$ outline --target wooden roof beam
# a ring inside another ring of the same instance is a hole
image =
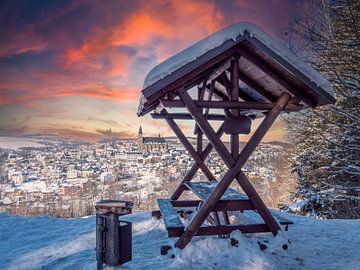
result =
[[[269,92],[265,90],[266,89],[254,81],[244,73],[240,70],[239,71],[239,79],[258,93],[269,101],[274,102],[276,101],[278,97]]]
[[[251,54],[246,50],[242,48],[240,48],[241,55],[261,70],[267,75],[294,95],[298,97],[298,93],[293,89],[295,88],[293,85],[283,78],[283,76],[278,73],[272,66],[258,57],[252,54]],[[312,107],[316,107],[316,103],[310,99],[303,97],[302,98],[306,103]]]
[[[155,119],[164,119],[168,118],[180,120],[193,120],[192,116],[190,114],[184,113],[169,113],[165,114],[161,113],[157,114],[158,113],[151,113],[152,118]],[[226,119],[225,115],[219,114],[211,114],[205,115],[205,114],[203,115],[207,117],[207,120],[220,121],[222,121]]]
[[[228,101],[204,101],[206,100],[196,101],[195,99],[194,103],[200,108],[223,109],[229,109],[252,110],[264,110],[264,111],[272,109],[275,105],[275,103],[265,102],[250,102]],[[178,108],[186,108],[185,104],[180,100],[162,100],[163,107]],[[289,112],[298,111],[302,109],[302,105],[288,103],[283,111]]]
[[[224,94],[219,90],[214,87],[213,92],[213,94],[224,100],[229,100],[229,97],[228,96]]]
[[[217,79],[218,83],[222,84],[225,88],[227,91],[229,97],[231,97],[231,88],[232,90],[231,84],[227,76],[224,71]],[[239,97],[244,100],[247,101],[256,101],[256,100],[246,93],[239,88]]]

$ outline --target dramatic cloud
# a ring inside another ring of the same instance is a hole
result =
[[[301,14],[301,1],[281,0],[206,1],[177,0],[171,1],[163,0],[105,1],[62,0],[46,1],[6,0],[0,2],[0,111],[2,115],[0,131],[4,130],[5,124],[7,130],[20,130],[24,132],[29,125],[20,129],[12,126],[7,116],[28,114],[34,115],[30,122],[32,131],[41,126],[42,130],[52,123],[64,123],[62,114],[58,113],[45,101],[61,103],[69,97],[88,97],[94,99],[104,99],[126,109],[116,116],[113,113],[101,129],[107,129],[124,119],[134,119],[133,123],[125,130],[117,131],[123,134],[134,134],[134,129],[139,123],[135,116],[137,102],[145,75],[154,66],[185,47],[230,24],[239,21],[252,21],[274,34],[288,27],[292,20]],[[97,105],[92,101],[87,106],[85,116],[76,111],[76,107],[65,105],[61,108],[68,117],[69,126],[88,118],[90,123],[81,132],[96,133],[96,119],[102,119],[93,113],[102,109],[93,107]],[[155,133],[154,125],[152,121],[148,132]],[[170,134],[167,128],[162,128],[163,132]]]

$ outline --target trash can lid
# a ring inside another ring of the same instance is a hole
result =
[[[97,202],[95,207],[98,213],[99,212],[103,212],[126,213],[130,213],[131,210],[133,206],[133,203],[129,201],[115,200],[102,200],[98,202]]]

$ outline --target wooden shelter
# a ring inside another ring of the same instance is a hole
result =
[[[195,235],[219,235],[228,234],[237,229],[245,233],[270,232],[275,236],[280,229],[279,223],[289,224],[290,221],[276,219],[265,205],[242,170],[243,166],[281,112],[293,112],[335,102],[329,82],[309,66],[293,55],[274,39],[255,25],[248,23],[237,23],[202,40],[155,67],[146,77],[139,106],[138,115],[142,116],[152,111],[152,118],[165,120],[195,161],[193,165],[175,191],[170,199],[159,199],[158,204],[170,237],[179,237],[176,246],[183,249]],[[229,169],[221,179],[216,179],[206,164],[206,159],[214,148]],[[228,217],[228,211],[255,211],[263,220],[254,224],[231,224]],[[197,139],[196,147],[192,145],[175,120],[194,120]],[[239,134],[249,134],[253,119],[263,117],[261,124],[253,133],[246,145],[239,150]],[[179,209],[186,207],[197,207],[197,211],[189,223],[184,225],[178,215]],[[179,198],[186,189],[199,196],[199,200],[180,200]],[[191,181],[200,168],[205,178],[206,182],[197,182]],[[226,147],[221,138],[224,133],[230,135],[230,151]],[[229,187],[234,180],[239,184],[244,193],[239,192]],[[220,127],[215,131],[210,121],[220,121]],[[204,134],[209,142],[205,147],[202,142]]]

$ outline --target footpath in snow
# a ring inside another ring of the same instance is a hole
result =
[[[231,246],[230,239],[222,239],[215,237],[195,237],[191,243],[183,250],[173,249],[165,256],[160,256],[160,246],[165,245],[174,245],[176,239],[167,238],[167,233],[161,220],[153,220],[149,212],[133,213],[123,218],[133,223],[133,260],[119,268],[136,270],[169,269],[245,269],[253,270],[262,269],[349,269],[353,270],[360,269],[360,220],[319,220],[287,214],[283,214],[295,222],[286,234],[282,233],[275,238],[267,234],[246,236],[237,231],[232,233],[232,237],[239,241],[238,247]],[[95,248],[95,217],[69,219],[63,219],[43,217],[19,217],[0,213],[0,269],[96,269]],[[269,240],[268,248],[262,251],[259,248],[258,241]],[[291,244],[287,250],[283,250],[281,245],[289,239]],[[175,258],[170,257],[175,254]]]

